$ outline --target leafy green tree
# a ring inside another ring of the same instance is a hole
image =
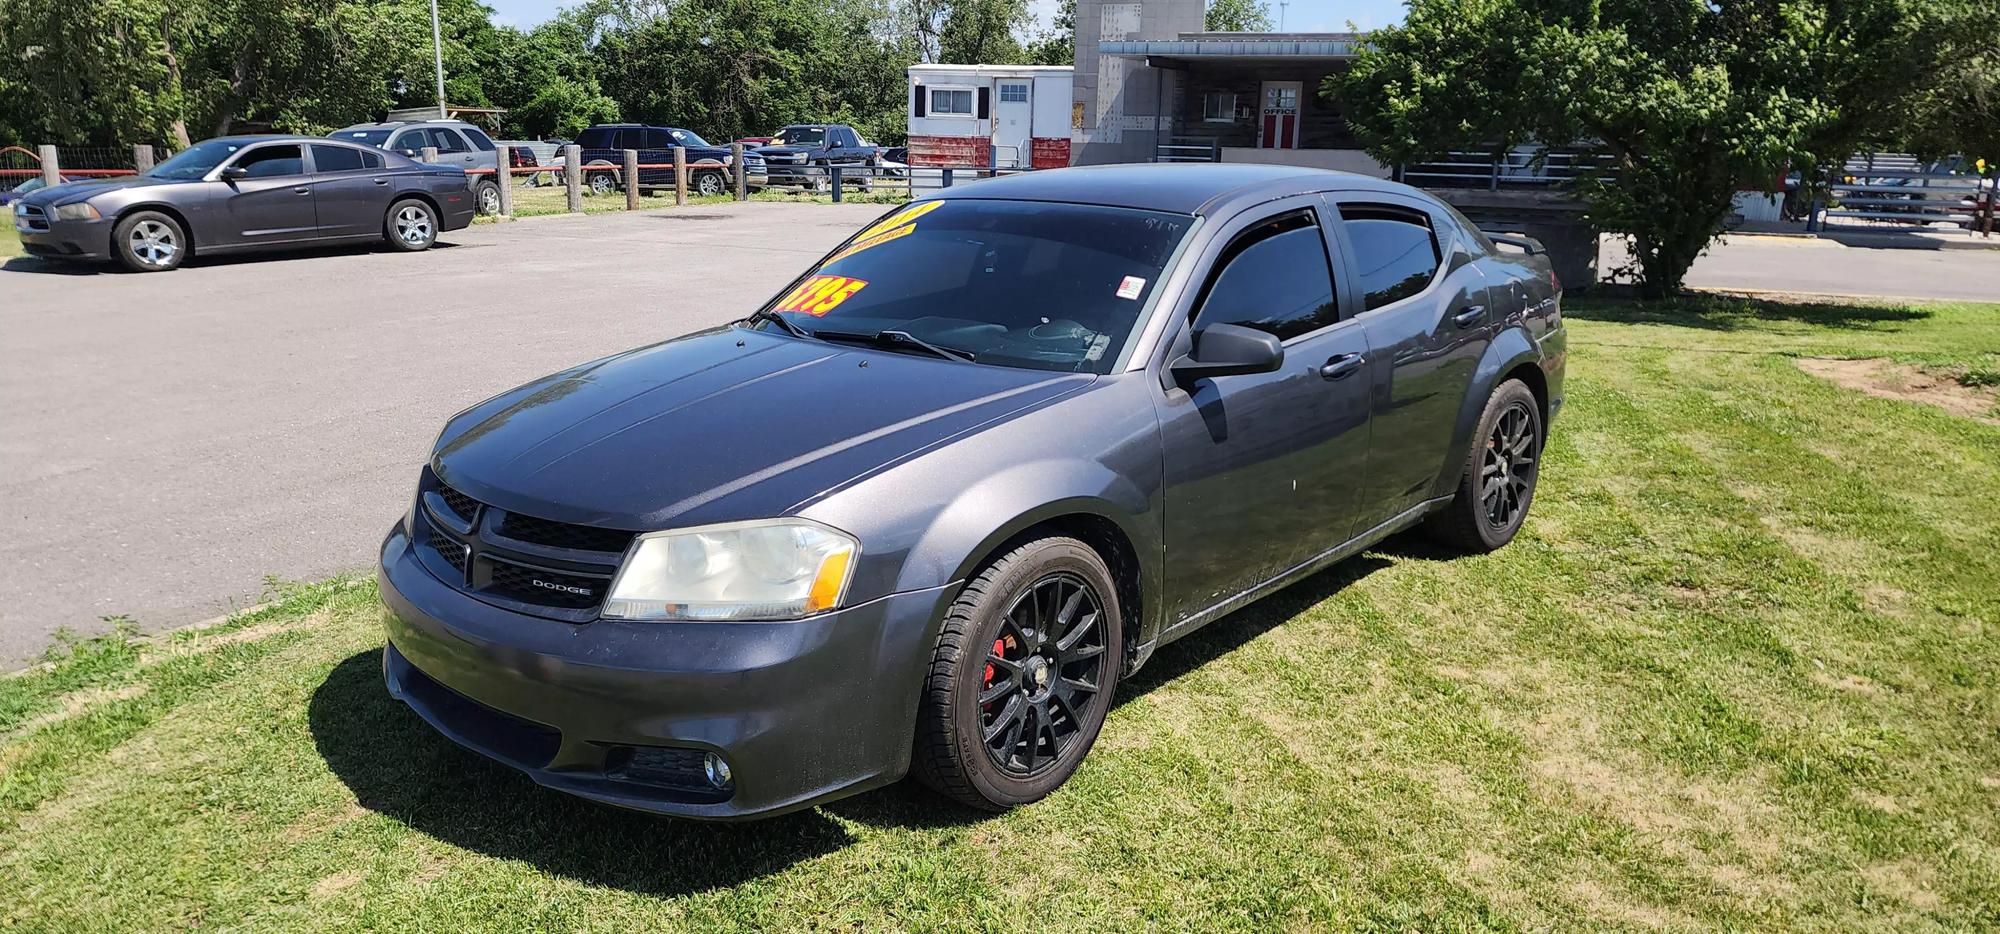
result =
[[[1612,169],[1579,185],[1591,217],[1601,229],[1631,235],[1642,294],[1657,296],[1680,290],[1687,268],[1723,228],[1737,189],[1775,185],[1789,167],[1810,177],[1862,147],[1906,145],[1937,111],[1975,49],[1995,46],[2000,19],[1968,0],[1412,0],[1407,23],[1375,32],[1345,79],[1330,76],[1322,90],[1341,99],[1370,153],[1386,163],[1425,161],[1453,149],[1485,149],[1531,142],[1578,145],[1605,154]],[[1957,137],[1942,132],[1927,145],[1944,146]]]
[[[1025,0],[953,0],[939,32],[940,55],[938,60],[945,63],[980,64],[1013,64],[1025,62],[1024,51],[1015,33],[1030,21]]]
[[[1076,0],[1061,0],[1049,28],[1040,31],[1025,49],[1025,56],[1029,64],[1048,65],[1073,65],[1075,56]]]
[[[1204,26],[1208,31],[1225,32],[1260,32],[1272,30],[1274,26],[1269,5],[1261,0],[1212,0],[1206,9]]]

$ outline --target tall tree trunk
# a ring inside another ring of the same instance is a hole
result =
[[[160,32],[168,79],[168,90],[174,114],[170,127],[177,149],[185,149],[192,145],[186,122],[185,106],[181,68],[175,53],[171,34],[172,24],[167,14],[163,13],[160,22]]]

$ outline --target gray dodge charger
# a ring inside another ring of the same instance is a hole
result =
[[[997,810],[1041,799],[1075,772],[1103,725],[1116,687],[1167,643],[1399,531],[1416,526],[1469,553],[1500,549],[1520,530],[1534,495],[1547,428],[1563,397],[1565,342],[1558,283],[1532,241],[1504,250],[1443,203],[1402,184],[1289,166],[1140,166],[1051,170],[958,186],[892,211],[851,237],[747,318],[560,371],[465,409],[446,424],[380,554],[388,689],[446,736],[557,789],[629,807],[705,819],[768,815],[876,787],[910,773],[956,801]]]
[[[374,148],[316,137],[240,136],[204,140],[134,177],[69,182],[37,191],[14,203],[14,224],[27,253],[40,258],[78,261],[114,259],[134,272],[176,269],[188,256],[328,243],[382,240],[402,251],[427,250],[440,232],[467,227],[476,209],[464,172],[456,167],[429,165]]]

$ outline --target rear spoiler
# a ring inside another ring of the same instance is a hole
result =
[[[1537,239],[1519,234],[1505,234],[1483,231],[1492,242],[1517,248],[1530,255],[1545,255],[1547,251],[1543,244]]]

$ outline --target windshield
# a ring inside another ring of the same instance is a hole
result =
[[[162,162],[145,174],[151,177],[179,180],[198,180],[247,145],[247,140],[207,140],[182,151]]]
[[[787,145],[815,146],[824,144],[827,134],[824,127],[792,126],[782,130],[775,139],[776,143]]]
[[[38,190],[46,185],[43,179],[39,177],[26,179],[11,190],[17,194],[26,194]]]
[[[394,129],[371,129],[369,130],[347,130],[339,131],[329,134],[330,138],[349,141],[380,148],[387,139]]]
[[[901,208],[858,234],[797,285],[765,307],[805,330],[865,336],[895,329],[942,348],[973,355],[975,363],[1065,371],[1105,373],[1122,351],[1173,253],[1195,221],[1190,215],[1085,205],[952,199],[920,202]]]
[[[691,130],[675,129],[672,134],[677,144],[684,146],[697,147],[711,147],[710,143]]]

